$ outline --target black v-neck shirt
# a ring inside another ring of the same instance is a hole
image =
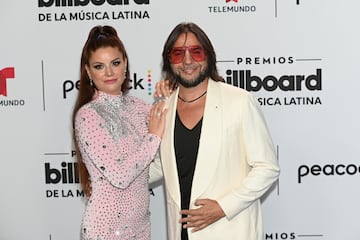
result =
[[[177,112],[176,113],[175,125],[174,134],[174,146],[176,158],[177,168],[180,187],[181,201],[181,209],[189,209],[190,198],[192,185],[192,182],[195,169],[200,137],[203,117],[196,125],[193,129],[189,129],[183,125]],[[188,240],[187,234],[187,230],[183,228],[181,235],[182,235],[181,240]]]

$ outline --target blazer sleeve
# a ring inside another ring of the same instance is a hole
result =
[[[248,175],[243,178],[241,183],[238,188],[234,189],[222,198],[218,200],[218,202],[224,211],[228,219],[231,219],[260,198],[271,186],[278,178],[280,170],[274,149],[271,137],[262,112],[256,100],[251,94],[246,93],[241,100],[240,117],[240,132],[235,134],[240,134],[240,138],[241,142],[239,147],[241,147],[243,152],[243,156],[249,167]]]
[[[156,155],[154,159],[151,163],[150,165],[149,176],[149,184],[150,184],[152,188],[152,186],[157,183],[163,179],[163,175],[162,166],[160,158],[160,150]]]

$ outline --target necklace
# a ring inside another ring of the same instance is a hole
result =
[[[186,100],[181,97],[180,96],[179,94],[178,97],[181,101],[182,101],[186,103],[191,103],[198,100],[199,99],[204,96],[207,92],[206,90],[205,92],[198,97],[197,97],[194,99],[190,100]]]

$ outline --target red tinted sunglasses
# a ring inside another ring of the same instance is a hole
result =
[[[189,46],[175,47],[171,49],[169,56],[170,62],[173,64],[177,64],[182,62],[184,58],[187,49],[189,51],[190,55],[194,61],[198,62],[203,61],[205,60],[206,56],[204,49],[200,46],[199,45],[195,45],[193,46]]]

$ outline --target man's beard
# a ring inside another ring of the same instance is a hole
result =
[[[187,80],[181,77],[182,76],[178,73],[174,73],[176,82],[186,88],[190,88],[195,87],[201,83],[205,80],[207,76],[209,76],[208,72],[208,68],[207,67],[202,71],[200,71],[199,75],[193,80]]]

